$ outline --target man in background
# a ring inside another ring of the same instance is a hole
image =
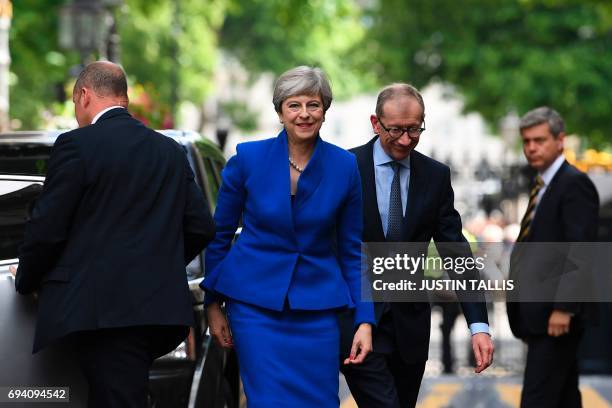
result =
[[[512,256],[510,278],[517,281],[518,286],[533,284],[535,280],[534,275],[547,276],[549,282],[559,282],[551,277],[558,275],[562,279],[555,291],[558,298],[545,302],[508,302],[507,309],[510,325],[515,336],[524,340],[528,346],[528,351],[520,406],[524,408],[569,407],[581,407],[581,396],[578,387],[578,377],[577,350],[585,324],[593,315],[593,309],[584,303],[570,302],[560,296],[562,285],[570,290],[578,288],[583,278],[566,269],[570,265],[568,251],[564,251],[565,245],[556,244],[555,249],[544,243],[570,243],[595,241],[598,223],[599,201],[597,191],[588,176],[569,164],[563,157],[565,131],[564,122],[559,113],[548,107],[540,107],[526,113],[519,122],[525,157],[537,174],[533,181],[528,206],[521,223],[521,227]]]

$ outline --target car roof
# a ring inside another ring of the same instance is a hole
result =
[[[0,180],[5,181],[12,181],[21,182],[19,181],[28,182],[44,182],[46,176],[36,175],[13,174],[9,173],[0,173]]]
[[[39,131],[16,131],[0,133],[0,143],[4,144],[25,143],[49,145],[53,145],[57,137],[69,130],[43,130]],[[157,131],[181,144],[186,144],[192,142],[203,143],[212,150],[218,149],[214,143],[201,137],[200,134],[194,131],[186,130],[166,129]]]
[[[47,131],[16,131],[0,133],[0,143],[26,143],[41,144],[52,145],[58,136],[64,132],[57,130],[51,130]]]

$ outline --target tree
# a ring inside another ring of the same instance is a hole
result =
[[[73,53],[65,53],[59,49],[58,40],[58,20],[50,17],[58,15],[59,8],[64,4],[64,0],[19,0],[13,2],[13,18],[10,34],[9,45],[12,60],[10,70],[10,117],[20,121],[23,128],[32,129],[39,128],[43,121],[42,112],[48,110],[61,110],[63,106],[64,90],[64,84],[68,75],[69,67],[77,63],[78,57]]]
[[[367,12],[373,21],[363,49],[371,50],[372,68],[383,81],[405,80],[423,86],[431,81],[439,80],[453,84],[464,98],[466,111],[477,111],[495,127],[508,112],[521,113],[540,105],[549,105],[560,111],[566,120],[568,131],[582,135],[593,146],[611,145],[608,134],[612,133],[612,123],[609,119],[609,113],[612,109],[612,95],[609,90],[612,79],[612,28],[611,7],[605,2],[556,1],[472,0],[459,3],[448,0],[435,0],[424,2],[416,0],[389,0],[380,2]]]
[[[156,104],[175,112],[179,101],[192,101],[199,107],[211,90],[219,46],[236,56],[247,69],[254,73],[269,71],[278,74],[296,65],[305,64],[321,66],[330,77],[336,96],[349,96],[394,81],[407,81],[421,87],[435,80],[454,85],[465,101],[465,110],[480,112],[494,128],[508,112],[522,113],[538,105],[547,104],[559,110],[566,119],[569,131],[584,136],[593,146],[612,145],[607,136],[612,130],[608,115],[612,108],[612,94],[608,89],[612,80],[612,5],[606,0],[579,1],[575,0],[467,0],[460,3],[450,0],[377,0],[312,0],[306,1],[262,0],[221,0],[210,2],[195,0],[126,0],[126,5],[117,12],[123,64],[133,85],[141,85],[156,95]],[[61,98],[70,67],[79,62],[75,53],[59,51],[57,43],[57,20],[53,18],[65,0],[20,0],[15,2],[10,44],[13,62],[11,68],[11,116],[22,121],[23,127],[32,128],[40,124],[42,111],[63,106],[54,102]]]
[[[175,113],[179,102],[190,101],[200,106],[211,89],[217,54],[217,34],[225,15],[226,1],[203,2],[199,0],[166,1],[162,0],[127,0],[127,5],[118,17],[122,52],[122,62],[132,82],[142,84],[145,88],[154,89],[159,102]]]
[[[251,73],[270,72],[277,74],[298,65],[312,65],[322,67],[330,78],[336,96],[348,96],[373,86],[377,82],[369,70],[357,70],[358,64],[363,54],[353,52],[356,45],[362,41],[366,32],[362,23],[360,9],[353,0],[322,0],[300,1],[268,0],[233,0],[228,8],[226,18],[220,32],[220,46],[237,57]]]
[[[226,1],[204,2],[197,0],[168,1],[164,0],[126,0],[126,4],[116,12],[118,29],[121,39],[122,61],[132,85],[141,85],[136,89],[145,89],[156,98],[155,103],[162,110],[175,110],[179,101],[191,101],[200,105],[211,88],[217,52],[217,32],[223,21]],[[59,113],[65,106],[66,93],[65,85],[71,83],[70,67],[77,65],[79,60],[76,53],[58,49],[58,11],[67,0],[19,0],[14,3],[14,15],[10,35],[10,46],[12,59],[10,99],[11,117],[20,120],[23,128],[37,128],[42,124],[45,111]],[[163,123],[163,117],[154,123]]]

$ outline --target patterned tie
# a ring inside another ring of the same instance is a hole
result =
[[[521,222],[521,227],[517,242],[521,242],[526,238],[529,233],[530,227],[534,216],[538,193],[544,185],[544,182],[540,176],[538,175],[535,180],[535,184],[532,189],[530,193],[529,201],[527,209],[523,218]]]
[[[401,232],[402,228],[403,215],[402,206],[400,180],[400,163],[393,161],[391,165],[394,172],[394,176],[392,181],[389,202],[389,209],[387,229],[387,233],[386,237],[387,241],[396,242],[401,241],[402,236]]]

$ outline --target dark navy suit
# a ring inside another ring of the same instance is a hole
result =
[[[418,302],[409,303],[393,302],[377,302],[375,306],[377,325],[373,338],[374,352],[367,356],[363,365],[344,367],[343,371],[358,405],[370,408],[387,407],[413,407],[416,401],[425,363],[428,357],[431,315],[430,303]],[[454,207],[454,196],[450,179],[450,168],[414,150],[410,154],[410,175],[407,205],[402,230],[402,242],[424,243],[424,249],[432,239],[437,243],[447,242],[459,243],[458,247],[465,247],[465,256],[471,256],[469,245],[462,234],[461,218]],[[386,242],[377,200],[373,150],[376,137],[368,143],[351,150],[356,156],[362,183],[364,202],[364,221],[363,242]],[[467,324],[488,322],[485,304],[481,302],[461,302]],[[340,319],[343,324],[341,349],[344,356],[350,351],[349,340],[352,332],[344,319]]]
[[[77,339],[79,353],[86,360],[84,366],[97,366],[88,372],[91,387],[117,380],[119,390],[143,373],[134,373],[138,366],[137,362],[125,360],[106,371],[102,368],[107,361],[117,362],[120,351],[108,349],[113,346],[131,348],[130,357],[145,351],[151,359],[171,350],[181,341],[193,319],[192,305],[184,267],[214,236],[214,225],[202,193],[196,185],[184,151],[176,142],[147,128],[121,107],[105,112],[96,123],[60,135],[52,150],[43,191],[26,226],[25,241],[20,249],[16,288],[22,294],[38,291],[39,309],[34,345],[35,352],[52,342],[70,335]],[[95,403],[105,406],[115,406],[112,397],[97,395]],[[143,357],[142,369],[146,372],[148,367]]]
[[[549,302],[523,302],[511,301],[506,304],[510,326],[514,335],[526,341],[529,346],[525,371],[521,407],[562,407],[575,408],[581,406],[581,398],[578,386],[578,374],[577,351],[585,326],[597,320],[598,310],[596,303],[568,302],[574,289],[577,293],[587,280],[586,270],[577,267],[576,259],[571,258],[577,254],[563,243],[579,243],[596,241],[599,207],[598,193],[589,177],[564,160],[547,187],[538,204],[529,232],[523,242],[515,246],[511,258],[510,279],[517,281],[517,288],[525,288],[532,279],[545,282],[557,282],[557,285],[546,284],[543,291],[554,291]],[[569,333],[555,338],[547,334],[549,317],[554,309],[572,313]],[[582,245],[579,256],[584,258],[586,246]],[[557,243],[552,245],[531,243]]]
[[[241,365],[242,376],[250,406],[337,407],[338,379],[338,344],[335,309],[355,307],[354,325],[374,321],[373,304],[361,301],[360,263],[362,223],[361,181],[354,156],[344,150],[318,138],[311,159],[299,178],[295,199],[291,198],[287,135],[283,130],[276,138],[239,144],[236,155],[230,159],[222,173],[223,181],[219,194],[215,216],[216,237],[207,249],[206,262],[207,275],[202,287],[208,291],[207,303],[223,298],[230,299],[229,318]],[[236,243],[229,248],[242,216],[243,231]],[[263,320],[267,322],[261,330],[251,330]],[[291,389],[304,391],[297,396]],[[328,339],[319,344],[321,337]],[[316,328],[324,321],[323,328]]]

